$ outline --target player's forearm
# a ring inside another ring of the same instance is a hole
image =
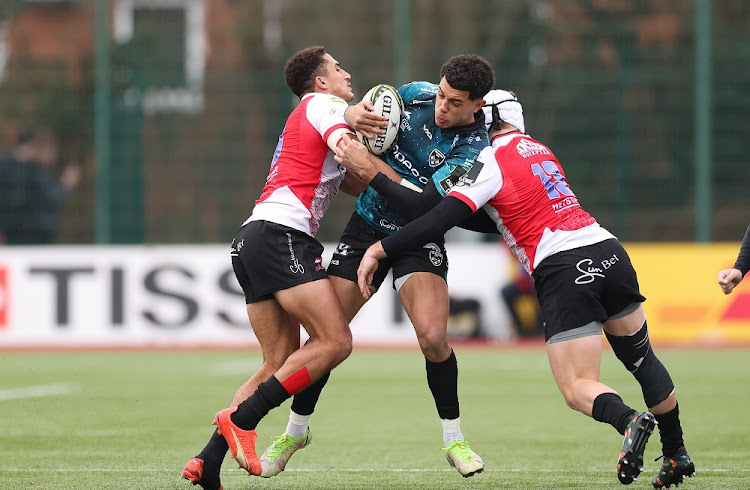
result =
[[[369,174],[369,179],[367,182],[368,184],[380,173],[384,174],[387,178],[396,183],[399,183],[403,178],[391,167],[382,160],[374,155],[371,155],[369,159],[372,164],[373,168],[373,172]]]
[[[424,214],[435,206],[442,199],[438,193],[420,192],[413,187],[408,187],[400,184],[382,173],[380,173],[370,182],[370,186],[386,199],[391,206],[400,214],[409,220],[413,220]]]
[[[347,172],[343,181],[340,186],[340,190],[345,193],[352,196],[356,197],[367,189],[367,185],[362,182],[355,176],[351,173]]]
[[[459,224],[459,227],[467,230],[481,233],[494,234],[500,234],[497,224],[493,221],[484,209],[480,208],[473,214]]]
[[[393,234],[381,240],[382,246],[388,257],[397,256],[428,243],[442,240],[447,231],[460,223],[472,214],[472,209],[460,200],[452,197],[448,196],[429,212],[416,220],[411,222]]]
[[[388,177],[397,181],[400,180],[400,176],[382,160],[367,150],[365,146],[360,143],[353,137],[339,140],[334,156],[335,160],[346,168],[348,172],[353,173],[362,182],[367,186],[381,169]]]
[[[744,277],[750,269],[750,226],[748,226],[739,252],[738,257],[735,263],[734,268],[740,271]]]

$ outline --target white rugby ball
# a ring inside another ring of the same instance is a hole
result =
[[[372,102],[374,107],[373,112],[379,114],[388,118],[385,134],[376,135],[376,138],[366,138],[357,131],[357,136],[360,142],[364,144],[370,152],[376,155],[380,155],[385,153],[393,147],[397,140],[399,132],[401,115],[403,111],[403,102],[397,91],[393,86],[385,84],[378,84],[370,89],[364,96],[362,100],[368,100]]]

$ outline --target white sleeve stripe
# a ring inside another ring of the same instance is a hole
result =
[[[336,129],[330,133],[327,139],[327,144],[331,150],[335,151],[338,144],[340,140],[348,134],[355,134],[352,130],[346,127],[341,127]]]

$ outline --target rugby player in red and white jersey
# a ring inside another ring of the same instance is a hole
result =
[[[684,477],[694,475],[694,465],[685,449],[674,385],[668,372],[651,349],[637,277],[626,252],[619,241],[582,208],[570,186],[561,165],[549,148],[525,134],[521,105],[512,92],[493,90],[485,98],[485,119],[489,129],[492,146],[484,149],[473,167],[462,176],[448,194],[430,211],[369,248],[358,268],[358,281],[363,296],[370,296],[369,284],[381,258],[392,258],[441,236],[479,209],[484,209],[494,222],[512,251],[534,278],[537,295],[543,311],[547,352],[555,380],[569,406],[601,422],[609,423],[625,438],[618,462],[617,474],[621,483],[628,484],[636,480],[643,468],[643,453],[650,434],[658,422],[664,459],[661,471],[651,480],[655,489],[681,483]],[[599,381],[603,331],[618,358],[639,382],[648,411],[638,412],[628,406],[614,390]]]
[[[345,169],[333,159],[334,150],[343,138],[354,137],[354,132],[344,119],[345,110],[354,97],[349,75],[322,46],[314,46],[298,52],[288,60],[285,69],[285,83],[301,100],[287,120],[275,152],[265,187],[250,216],[242,225],[232,243],[231,258],[235,274],[245,294],[248,317],[262,350],[263,364],[236,392],[229,407],[217,413],[213,423],[218,426],[205,448],[185,465],[182,475],[195,485],[212,490],[222,488],[219,473],[227,448],[241,467],[254,475],[260,475],[261,467],[255,450],[256,426],[269,411],[341,363],[351,353],[352,343],[348,322],[321,260],[323,246],[314,238],[321,218],[343,184],[355,195],[366,187],[346,174]],[[373,113],[369,118],[372,131],[383,124],[384,118]],[[300,348],[300,323],[310,336],[308,342]],[[367,121],[362,121],[363,126],[356,128],[366,133]]]

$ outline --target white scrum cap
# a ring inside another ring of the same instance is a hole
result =
[[[525,134],[525,127],[522,107],[515,94],[509,91],[496,89],[489,92],[484,97],[485,103],[483,110],[485,117],[485,125],[489,131],[493,121],[497,122],[498,119],[512,125]]]

